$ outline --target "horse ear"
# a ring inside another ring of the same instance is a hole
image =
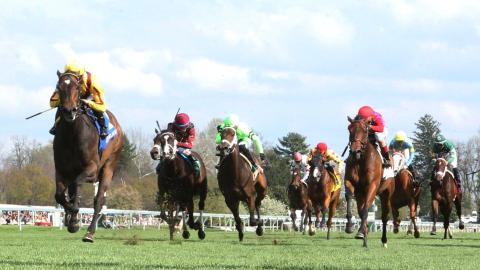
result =
[[[354,121],[350,116],[347,116],[348,121],[351,123]]]
[[[58,70],[57,71],[57,76],[60,77],[62,73]]]
[[[155,133],[158,134],[159,132],[157,128],[155,128]]]

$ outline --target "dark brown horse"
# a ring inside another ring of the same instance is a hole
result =
[[[82,82],[81,74],[68,72],[63,73],[57,72],[58,77],[57,90],[60,95],[59,113],[61,120],[57,123],[56,132],[53,143],[55,168],[56,188],[55,199],[65,210],[65,223],[69,232],[73,233],[79,231],[79,221],[77,216],[79,209],[79,190],[82,182],[99,182],[98,191],[94,199],[94,215],[91,223],[83,239],[86,242],[92,242],[100,212],[105,200],[104,195],[110,185],[115,167],[120,156],[123,145],[124,137],[121,127],[112,113],[107,111],[110,120],[117,130],[117,134],[100,154],[99,149],[99,137],[94,123],[85,112],[86,108],[81,102],[80,86]]]
[[[375,145],[375,139],[370,137],[370,125],[364,120],[353,120],[348,116],[350,124],[348,128],[349,134],[350,154],[346,162],[345,176],[345,180],[347,207],[347,220],[346,233],[352,233],[353,224],[351,221],[352,216],[351,211],[351,205],[352,195],[354,195],[357,203],[357,209],[361,219],[360,227],[356,237],[358,239],[363,239],[363,246],[367,248],[367,243],[368,229],[367,224],[368,210],[371,206],[377,194],[380,194],[382,213],[382,242],[385,248],[387,246],[386,227],[388,219],[388,214],[391,208],[391,197],[395,189],[393,178],[382,181],[383,173],[382,162],[382,158]]]
[[[291,217],[293,225],[294,230],[298,231],[298,228],[296,224],[296,210],[302,210],[300,231],[305,233],[305,227],[307,223],[308,214],[311,210],[311,203],[308,196],[308,189],[305,183],[300,180],[302,179],[300,167],[301,166],[295,165],[292,172],[292,179],[288,187],[288,193],[289,205],[291,213]]]
[[[421,186],[414,185],[413,180],[413,175],[409,170],[405,168],[405,158],[403,154],[396,151],[393,155],[394,171],[396,172],[395,179],[395,190],[391,200],[393,219],[394,229],[394,233],[398,233],[399,229],[400,222],[399,215],[399,208],[406,206],[408,206],[410,211],[410,218],[413,225],[414,231],[414,237],[419,239],[420,235],[417,227],[416,218],[418,202],[421,190]]]
[[[176,222],[180,210],[187,209],[188,213],[188,226],[192,229],[198,230],[198,237],[203,240],[205,237],[203,218],[203,212],[208,189],[207,184],[206,168],[203,161],[198,153],[191,151],[191,155],[194,155],[200,162],[200,174],[196,176],[192,165],[184,159],[183,154],[178,152],[177,141],[174,133],[167,130],[161,132],[155,130],[154,146],[150,152],[152,160],[160,160],[160,167],[158,171],[158,202],[163,215],[165,207],[168,211],[167,223],[169,224],[170,240],[173,240],[173,236]],[[194,205],[193,198],[197,193],[200,197],[198,206],[200,213],[200,217],[198,222],[194,222]],[[190,235],[185,222],[186,215],[184,210],[182,215],[183,221],[183,238],[188,239]]]
[[[436,222],[438,218],[439,207],[444,219],[444,239],[447,239],[447,231],[451,239],[452,235],[449,227],[450,223],[450,216],[454,203],[459,220],[459,228],[464,230],[464,224],[461,218],[461,205],[462,195],[457,188],[453,173],[448,170],[448,162],[443,158],[437,158],[434,169],[435,175],[434,179],[431,183],[431,189],[433,220],[432,235],[436,235]]]
[[[263,222],[260,217],[260,210],[261,202],[266,195],[267,187],[267,181],[263,172],[258,173],[255,177],[251,170],[246,158],[242,157],[239,151],[238,141],[235,128],[225,127],[221,134],[222,141],[218,148],[222,159],[219,168],[217,177],[220,189],[225,199],[226,204],[232,212],[235,220],[237,230],[239,234],[239,240],[243,241],[244,234],[243,231],[243,223],[239,215],[239,205],[240,201],[247,203],[250,215],[250,225],[254,226],[257,225],[256,234],[259,236],[263,235]],[[254,216],[255,210],[257,214],[257,220]]]
[[[326,224],[328,229],[327,234],[327,239],[330,239],[330,232],[332,223],[332,219],[335,215],[337,206],[340,196],[341,189],[333,190],[335,186],[335,178],[326,168],[327,165],[322,156],[314,157],[314,164],[317,168],[318,176],[312,175],[309,181],[309,196],[316,215],[316,227],[318,227],[320,212],[326,213],[328,209],[328,219]],[[311,213],[309,219],[309,232],[312,236],[312,232]],[[325,219],[323,214],[322,221]]]

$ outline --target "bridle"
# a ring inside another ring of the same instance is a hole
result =
[[[438,158],[437,161],[437,163],[435,167],[435,174],[437,179],[443,179],[445,176],[447,170],[448,164],[447,160],[446,160],[443,158]],[[445,164],[445,166],[443,170],[441,171],[438,170],[438,165],[443,164],[441,163]]]
[[[60,87],[60,83],[64,77],[69,76],[73,76],[77,81],[76,92],[77,90],[77,100],[76,105],[73,109],[72,112],[66,111],[64,107],[62,102],[61,101],[58,107],[62,112],[71,113],[72,113],[72,116],[73,120],[80,114],[81,110],[81,97],[80,99],[81,91],[82,75],[70,72],[66,72],[60,75],[58,81],[56,85],[56,91],[60,94],[62,90]],[[70,84],[70,81],[65,83]]]
[[[365,135],[363,139],[361,139],[356,136],[355,137],[350,139],[349,144],[350,150],[350,154],[356,154],[356,158],[359,159],[361,155],[365,152],[366,149],[368,144],[370,128],[369,125],[365,125],[365,127],[362,125],[365,123],[363,123],[358,120],[355,121],[355,122],[350,125],[353,125],[354,123],[358,123],[365,132],[366,135]],[[360,148],[355,150],[351,148],[356,143],[360,143]],[[350,133],[352,132],[351,130]]]
[[[232,130],[234,134],[232,141],[229,141],[225,139],[222,139],[221,143],[222,147],[223,152],[224,151],[226,150],[226,154],[228,155],[234,152],[235,150],[235,146],[237,145],[238,141],[237,132],[236,134],[236,129],[232,127],[224,127],[223,131],[224,130]]]
[[[174,133],[169,131],[167,131],[159,134],[156,136],[160,136],[160,145],[157,143],[154,144],[153,148],[158,150],[157,151],[161,154],[157,157],[157,160],[163,160],[164,158],[173,159],[175,158],[177,145],[177,141]],[[172,145],[168,143],[168,138],[173,138],[173,147]],[[163,137],[163,142],[162,140]]]

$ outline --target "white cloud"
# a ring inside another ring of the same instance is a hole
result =
[[[190,81],[196,84],[200,87],[204,89],[228,92],[233,91],[263,94],[267,93],[271,90],[268,86],[254,82],[251,77],[251,71],[247,68],[220,63],[206,58],[202,58],[187,63],[184,68],[177,73],[177,76],[181,79]]]
[[[129,48],[125,49],[121,48],[117,48],[110,51],[78,53],[76,53],[68,43],[57,43],[53,45],[64,57],[65,61],[72,59],[77,59],[86,65],[87,69],[92,71],[99,79],[101,84],[108,86],[108,91],[134,91],[146,96],[157,96],[161,94],[163,90],[163,80],[157,73],[150,71],[145,71],[147,66],[151,63],[154,56],[159,55],[169,60],[172,56],[167,53],[158,53],[154,51],[138,51]]]
[[[15,115],[18,113],[35,113],[35,111],[30,110],[40,110],[48,108],[49,104],[49,99],[54,89],[48,86],[35,89],[31,90],[27,90],[22,87],[18,85],[0,85],[0,100],[2,100],[2,106],[0,106],[0,111],[4,114],[8,114]]]

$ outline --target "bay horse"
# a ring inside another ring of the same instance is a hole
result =
[[[225,127],[221,133],[221,143],[218,147],[221,159],[220,165],[217,176],[219,187],[225,199],[226,204],[231,211],[234,217],[240,241],[243,241],[244,233],[244,225],[239,215],[239,205],[240,201],[247,203],[250,215],[249,222],[251,226],[257,226],[256,233],[259,236],[263,235],[263,222],[260,217],[260,211],[261,201],[265,198],[267,190],[267,179],[262,171],[258,173],[255,177],[251,170],[251,166],[239,151],[238,140],[236,130],[231,127]],[[254,216],[255,210],[257,214],[257,220]]]
[[[185,221],[186,217],[184,209],[186,208],[188,212],[188,227],[197,230],[199,239],[203,240],[205,237],[203,218],[203,213],[208,189],[207,184],[207,175],[205,165],[199,154],[191,150],[191,154],[200,161],[200,173],[196,177],[193,167],[185,160],[186,156],[182,157],[183,154],[178,152],[176,137],[174,133],[168,130],[159,131],[155,129],[156,135],[154,139],[154,145],[150,152],[152,160],[160,160],[160,167],[158,171],[158,175],[157,182],[159,190],[158,195],[158,202],[162,213],[164,213],[166,202],[168,213],[168,217],[166,220],[169,226],[170,240],[173,240],[176,222],[179,212],[183,210],[182,216],[183,222],[182,228],[183,230],[182,237],[187,240],[190,235]],[[194,222],[194,195],[199,195],[199,201],[198,205],[200,213],[199,221]]]
[[[55,199],[65,209],[65,216],[64,223],[70,233],[76,233],[80,228],[77,214],[79,210],[79,192],[82,182],[99,182],[98,191],[94,199],[94,215],[85,235],[82,240],[86,242],[92,242],[100,212],[105,202],[104,195],[111,183],[114,170],[118,161],[123,147],[124,139],[123,131],[114,115],[109,110],[107,113],[111,123],[115,126],[118,134],[111,140],[103,151],[99,152],[99,137],[95,124],[86,113],[87,107],[81,103],[81,91],[82,77],[80,73],[67,72],[63,73],[57,71],[58,81],[56,88],[60,95],[60,103],[58,109],[60,120],[56,125],[56,134],[53,141],[56,186]]]
[[[421,191],[421,187],[413,183],[413,175],[405,166],[405,156],[399,152],[395,152],[393,155],[393,167],[395,174],[395,189],[391,200],[393,220],[394,227],[393,232],[398,234],[400,225],[399,212],[399,208],[406,206],[410,207],[409,208],[410,219],[413,225],[415,238],[419,238],[420,234],[417,226],[416,219],[418,202]]]
[[[459,218],[459,228],[463,230],[464,228],[464,224],[461,218],[461,205],[462,195],[457,188],[453,173],[448,170],[448,163],[446,159],[442,158],[437,158],[435,163],[434,170],[435,175],[431,185],[432,209],[433,215],[433,225],[431,235],[436,235],[436,222],[438,218],[439,208],[443,216],[444,222],[444,239],[447,239],[447,231],[451,239],[452,235],[449,227],[450,223],[450,215],[454,204],[455,205],[458,218]]]
[[[300,231],[305,233],[305,227],[307,223],[308,214],[311,210],[311,203],[308,194],[308,188],[306,184],[301,181],[301,171],[299,165],[294,165],[292,173],[292,178],[287,190],[291,214],[290,216],[292,220],[294,230],[298,232],[298,228],[296,224],[296,210],[302,210]]]
[[[388,215],[391,208],[391,198],[395,187],[393,177],[382,181],[383,173],[383,169],[382,158],[375,144],[375,139],[370,137],[371,136],[369,123],[362,119],[354,120],[348,117],[350,124],[348,127],[349,133],[349,141],[350,151],[349,156],[346,162],[345,175],[345,180],[347,207],[347,224],[345,229],[347,233],[352,233],[353,224],[351,220],[352,216],[351,209],[351,205],[352,195],[354,195],[357,205],[357,209],[361,219],[360,227],[356,237],[358,239],[363,239],[363,247],[367,247],[368,229],[367,224],[368,210],[371,206],[377,194],[380,196],[382,212],[382,242],[384,247],[387,247],[386,227],[388,219]]]
[[[327,239],[330,240],[330,232],[332,223],[332,219],[335,215],[337,206],[340,196],[341,188],[334,191],[335,183],[335,177],[327,170],[325,162],[322,156],[318,157],[314,157],[314,164],[318,172],[318,176],[312,175],[309,184],[308,191],[310,199],[316,215],[316,227],[318,227],[320,212],[322,212],[322,223],[324,219],[324,215],[328,209],[327,232]],[[311,212],[310,210],[309,221],[309,234],[311,235],[315,234],[312,228],[311,216]]]

